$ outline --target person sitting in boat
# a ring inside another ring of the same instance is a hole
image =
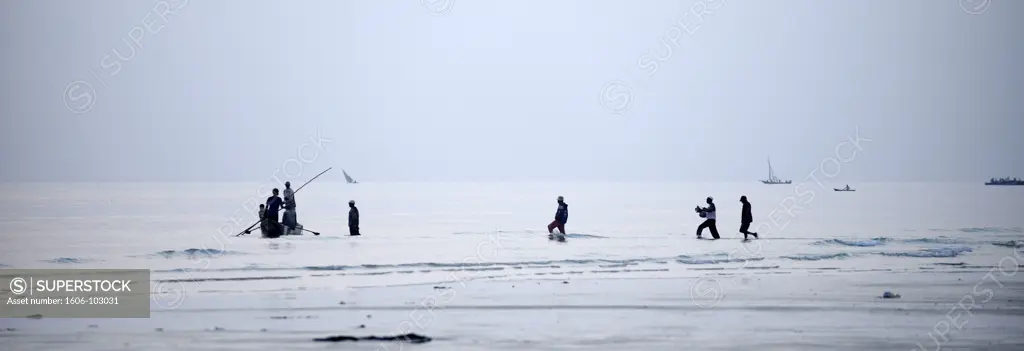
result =
[[[283,213],[282,218],[282,224],[288,229],[289,233],[294,232],[298,224],[295,211],[286,207]]]
[[[850,186],[847,184],[844,189],[845,190],[850,190]]]

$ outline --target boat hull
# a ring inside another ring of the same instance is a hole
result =
[[[1024,186],[1024,182],[1020,183],[987,183],[984,185],[989,186]]]
[[[262,237],[265,238],[277,238],[283,236],[289,236],[302,235],[303,227],[300,223],[296,225],[295,229],[290,229],[286,227],[282,224],[278,223],[277,226],[277,230],[273,230],[268,226],[270,224],[262,225],[260,229]]]
[[[766,181],[762,180],[761,182],[764,184],[769,185],[785,185],[792,184],[792,181],[788,181],[776,182]]]
[[[854,189],[848,189],[850,190],[844,189],[835,189],[834,187],[834,191],[839,192],[850,192],[857,191]]]

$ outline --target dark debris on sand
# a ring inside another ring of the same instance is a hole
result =
[[[374,336],[359,337],[340,335],[314,339],[317,342],[346,342],[350,341],[354,342],[363,341],[388,341],[403,342],[415,344],[425,343],[433,340],[429,337],[411,333],[407,334],[394,336],[384,336],[380,337]]]

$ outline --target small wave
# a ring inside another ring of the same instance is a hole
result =
[[[185,257],[192,258],[198,256],[206,256],[210,257],[214,256],[235,255],[244,254],[240,252],[212,249],[202,249],[191,248],[183,250],[168,250],[157,252],[151,256],[158,256],[166,258]]]
[[[784,258],[793,260],[810,261],[814,261],[834,259],[844,259],[850,257],[851,255],[847,253],[838,253],[834,254],[821,254],[817,255],[811,254],[802,254],[786,256],[781,256]]]
[[[444,269],[441,271],[449,271],[453,272],[462,271],[500,271],[505,269],[505,267],[481,267],[479,268],[470,268],[448,269]]]
[[[1019,248],[1024,247],[1024,241],[1012,240],[1011,241],[1001,242],[994,242],[991,244],[998,246],[1014,248]]]
[[[847,246],[864,247],[870,247],[882,245],[886,242],[892,240],[884,237],[880,237],[869,240],[860,240],[862,241],[855,240],[831,239],[817,242],[813,243],[819,245],[830,244],[835,244]]]
[[[695,258],[677,259],[676,262],[684,264],[708,264],[731,263],[735,263],[753,261],[757,261],[764,260],[764,257],[754,257],[750,258],[707,258],[705,259]]]
[[[99,260],[84,258],[71,258],[61,257],[59,258],[43,261],[44,262],[62,264],[78,264],[85,263],[96,262]]]
[[[979,228],[963,228],[958,231],[969,233],[1024,233],[1024,228],[1014,227],[1016,228],[985,227]]]
[[[165,270],[152,270],[158,273],[209,272],[226,272],[243,271],[247,272],[270,271],[294,271],[298,270],[313,271],[330,271],[375,270],[379,269],[396,270],[418,269],[422,272],[428,272],[433,269],[441,269],[447,271],[470,270],[499,270],[509,267],[513,269],[532,268],[559,268],[569,265],[635,265],[645,263],[664,263],[670,260],[687,260],[692,258],[688,256],[682,255],[671,257],[623,259],[576,259],[533,261],[492,262],[435,262],[384,264],[342,265],[307,266],[285,267],[252,267],[206,268],[180,268]],[[728,259],[719,259],[720,262],[730,262]],[[710,256],[718,256],[729,257],[725,254]],[[732,262],[740,262],[735,258]]]
[[[937,244],[956,244],[961,242],[955,239],[942,237],[936,238],[926,238],[912,239],[904,240],[905,243],[916,243]]]
[[[585,234],[566,234],[567,239],[568,238],[607,238],[607,237],[595,235]]]
[[[184,282],[206,282],[229,281],[247,281],[270,280],[283,280],[296,279],[301,278],[298,276],[266,276],[262,277],[237,277],[215,278],[197,278],[175,279],[171,279],[157,280],[157,282],[173,283]]]
[[[972,252],[973,250],[967,247],[958,247],[954,248],[943,248],[925,249],[913,252],[881,252],[880,254],[885,256],[906,257],[935,258],[945,258],[956,257],[961,254],[967,252]]]

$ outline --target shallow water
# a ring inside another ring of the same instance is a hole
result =
[[[652,281],[674,281],[683,286],[714,278],[714,290],[727,290],[745,280],[768,278],[781,297],[803,282],[820,290],[820,296],[794,290],[791,294],[815,303],[817,314],[862,318],[843,298],[831,302],[826,296],[848,296],[855,286],[872,286],[864,277],[890,284],[864,294],[879,295],[900,281],[914,281],[917,287],[948,284],[958,295],[970,292],[975,281],[996,268],[1010,284],[1022,281],[1016,273],[1024,243],[1024,187],[986,187],[980,184],[857,184],[857,192],[832,192],[834,185],[814,183],[768,186],[757,183],[727,184],[454,184],[368,183],[352,185],[323,182],[310,185],[298,194],[298,221],[323,235],[268,239],[233,235],[253,223],[263,184],[5,184],[1,190],[14,199],[0,204],[0,268],[139,268],[153,270],[153,317],[145,323],[114,321],[0,320],[0,327],[20,330],[0,338],[20,347],[36,347],[53,337],[68,325],[104,324],[83,343],[101,349],[120,339],[149,344],[153,327],[196,333],[197,345],[161,346],[165,349],[215,349],[244,340],[248,348],[278,348],[279,337],[264,336],[257,331],[271,325],[301,333],[328,333],[332,328],[304,319],[269,320],[274,309],[309,308],[308,314],[334,321],[347,319],[335,297],[354,297],[350,304],[368,303],[364,290],[395,297],[393,314],[400,315],[422,292],[406,294],[404,286],[430,287],[439,284],[492,287],[500,281],[603,281],[624,293],[613,300],[597,292],[574,291],[573,302],[592,306],[651,305],[662,295],[673,298],[667,306],[694,308],[693,292]],[[456,308],[469,300],[457,299],[449,306],[459,318],[481,321],[468,332],[452,321],[412,331],[441,338],[434,343],[460,345],[469,337],[484,349],[516,346],[514,328],[537,332],[535,324],[553,318],[651,318],[607,308],[561,313],[556,311],[563,301],[527,301],[547,292],[503,292],[482,289],[474,308],[495,307],[471,313]],[[583,348],[656,347],[663,338],[651,333],[626,337],[621,330],[649,330],[633,321],[623,324],[571,325],[587,335],[572,342],[521,335],[535,349],[550,343]],[[695,229],[701,220],[691,210],[710,195],[716,198],[721,241],[695,241]],[[754,309],[758,300],[752,295],[701,319],[765,318],[772,313],[796,313]],[[547,241],[545,227],[553,217],[559,194],[569,203],[568,242]],[[760,240],[746,241],[737,233],[741,194],[751,200]],[[719,348],[785,343],[787,337],[747,335],[743,342],[716,342]],[[349,199],[360,207],[362,237],[349,237],[345,227]],[[977,328],[970,334],[982,342],[989,336],[1021,334],[1019,323],[1010,323],[1003,332]],[[201,331],[230,324],[257,334],[244,336],[206,335]],[[935,324],[932,310],[924,317],[904,316],[908,322]],[[853,324],[825,319],[819,327],[848,328]],[[521,299],[537,309],[501,308]],[[492,320],[497,310],[523,317]],[[884,340],[913,334],[889,330]],[[1022,304],[1008,300],[999,308],[1018,309]],[[395,329],[376,325],[363,321],[370,331]],[[687,324],[662,316],[658,319],[680,327]],[[132,326],[146,326],[147,332],[138,336]],[[635,287],[623,282],[636,279],[645,279]],[[813,348],[817,341],[790,346]],[[929,326],[913,335],[927,335]]]

